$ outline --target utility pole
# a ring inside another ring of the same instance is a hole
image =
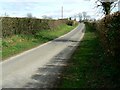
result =
[[[118,11],[120,11],[120,0],[118,2]]]
[[[62,5],[61,13],[61,17],[63,20],[63,7]]]

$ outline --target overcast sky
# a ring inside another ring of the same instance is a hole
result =
[[[98,18],[102,16],[100,15],[102,14],[98,13],[98,9],[95,8],[95,0],[89,0],[91,1],[87,0],[0,0],[0,15],[3,16],[4,16],[5,12],[6,13],[10,16],[15,17],[23,17],[27,16],[27,13],[32,13],[33,16],[40,18],[44,15],[51,16],[49,17],[56,18],[61,18],[61,8],[63,5],[64,13],[64,18],[67,17],[73,16],[79,13],[83,12],[87,12],[87,14],[91,16],[93,18]]]

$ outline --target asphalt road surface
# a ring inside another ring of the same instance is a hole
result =
[[[82,22],[81,24],[80,24],[73,30],[67,34],[49,42],[39,46],[33,49],[26,51],[25,52],[18,55],[10,58],[7,60],[3,61],[0,65],[2,65],[2,74],[0,74],[0,80],[2,80],[2,88],[51,88],[58,87],[56,86],[60,78],[61,70],[66,66],[66,62],[74,51],[78,45],[80,41],[84,35],[84,30],[85,26]]]

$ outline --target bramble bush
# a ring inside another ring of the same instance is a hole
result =
[[[69,19],[66,23],[67,25],[72,26],[74,25],[74,21],[70,20]]]
[[[105,51],[105,52],[107,55],[107,56],[111,57],[115,60],[116,60],[120,61],[120,12],[116,12],[116,13],[109,15],[108,15],[101,20],[97,22],[94,26],[95,26],[97,31],[103,47],[104,47]]]
[[[28,18],[17,18],[3,17],[2,22],[2,37],[4,38],[10,36],[17,35],[21,34],[34,35],[41,30],[52,30],[52,28],[54,28],[60,25],[65,23],[66,25],[67,20],[54,20],[44,19]]]

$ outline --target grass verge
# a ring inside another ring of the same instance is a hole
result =
[[[71,58],[68,62],[68,64],[63,73],[61,81],[60,88],[111,88],[120,87],[120,74],[118,66],[117,68],[117,63],[114,62],[114,60],[107,60],[106,56],[104,54],[103,50],[101,46],[98,38],[93,28],[94,27],[89,26],[89,24],[86,24],[86,30],[85,35],[79,46]]]
[[[67,33],[73,29],[77,26],[77,24],[73,26],[69,26],[65,24],[63,24],[51,30],[41,30],[40,32],[33,36],[31,35],[17,35],[10,37],[8,37],[2,40],[2,59],[5,60],[7,58],[22,52],[26,50],[30,49],[44,43],[54,39],[58,37]]]

